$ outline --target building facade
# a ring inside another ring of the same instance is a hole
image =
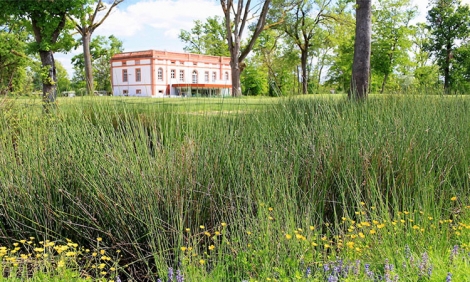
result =
[[[230,57],[209,56],[197,54],[172,52],[151,50],[146,51],[128,52],[114,55],[111,60],[111,74],[113,95],[120,96],[161,97],[208,96],[229,96],[231,88],[231,76]]]

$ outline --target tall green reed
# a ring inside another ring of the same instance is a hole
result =
[[[66,237],[82,244],[92,244],[96,237],[108,238],[106,244],[123,250],[125,269],[130,276],[151,279],[165,271],[167,266],[176,266],[181,259],[179,247],[196,238],[206,248],[201,225],[212,232],[223,222],[229,223],[227,237],[241,250],[246,249],[247,230],[260,235],[256,242],[265,252],[256,271],[280,265],[290,251],[288,246],[272,247],[273,230],[284,230],[328,222],[330,227],[323,225],[323,233],[341,233],[339,219],[343,216],[359,220],[361,216],[354,213],[361,204],[377,207],[376,213],[385,218],[391,218],[400,210],[426,210],[438,217],[450,218],[456,214],[448,199],[455,195],[468,198],[470,149],[467,145],[470,134],[469,100],[461,97],[403,96],[371,97],[367,102],[358,104],[340,99],[292,99],[251,111],[238,110],[234,112],[194,110],[194,105],[179,106],[177,110],[170,105],[121,104],[108,102],[65,105],[54,115],[31,114],[30,108],[12,107],[0,114],[0,134],[3,140],[0,152],[0,214],[0,236],[7,241],[33,235],[46,239]],[[238,263],[239,255],[232,253],[233,263],[222,265],[228,258],[221,258],[222,272],[241,277],[251,270]],[[273,207],[273,211],[267,215],[264,207]],[[191,236],[184,232],[187,227],[192,231]],[[218,268],[216,260],[210,269]]]

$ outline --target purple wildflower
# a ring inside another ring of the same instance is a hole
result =
[[[459,249],[458,245],[454,245],[453,249],[452,249],[450,257],[450,261],[453,262],[454,258],[458,255]]]
[[[338,278],[336,276],[332,275],[330,275],[327,279],[328,282],[338,282]]]
[[[334,266],[333,269],[333,275],[337,276],[340,272],[339,273],[340,268],[338,266]]]
[[[374,273],[370,270],[370,264],[365,264],[365,271],[366,275],[370,278],[373,278],[374,277]]]
[[[356,276],[359,275],[360,267],[360,262],[361,264],[360,260],[356,260],[355,268],[354,269],[354,273]]]
[[[305,278],[309,278],[311,274],[312,270],[311,271],[311,267],[307,267],[305,276],[307,277]]]
[[[384,268],[385,272],[389,272],[391,271],[389,261],[390,260],[386,259],[385,262]]]
[[[446,282],[451,282],[452,280],[452,274],[449,272],[446,277]]]
[[[176,281],[179,282],[184,282],[184,277],[179,269],[178,269],[176,273]]]
[[[328,272],[330,270],[329,265],[328,263],[323,265],[324,272]]]
[[[411,256],[411,251],[409,245],[406,245],[405,248],[405,258],[409,259]]]
[[[385,281],[388,282],[392,282],[391,277],[391,273],[390,275],[391,269],[391,265],[389,264],[389,260],[387,259],[385,260],[384,271]]]
[[[168,270],[168,282],[174,281],[173,280],[173,268],[169,267]]]

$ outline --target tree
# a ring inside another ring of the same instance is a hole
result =
[[[348,94],[349,99],[363,100],[367,98],[369,85],[370,66],[371,48],[371,33],[372,29],[371,16],[371,0],[356,0],[356,32],[352,70],[351,87]]]
[[[58,91],[67,91],[71,89],[71,82],[68,75],[67,71],[59,61],[56,61],[57,77],[57,85]]]
[[[283,22],[282,27],[289,39],[293,41],[300,51],[301,59],[301,69],[302,93],[305,94],[308,92],[308,81],[309,77],[307,67],[310,48],[311,48],[319,27],[325,20],[329,18],[327,14],[327,9],[333,0],[322,0],[304,1],[302,0],[297,2],[293,10],[287,14]]]
[[[88,2],[83,4],[80,14],[78,14],[76,18],[69,14],[69,18],[74,22],[75,28],[81,36],[83,50],[85,73],[86,87],[89,95],[93,94],[94,89],[93,76],[92,60],[90,52],[90,47],[91,37],[94,31],[107,19],[114,7],[123,2],[125,0],[108,0],[111,5],[107,10],[105,14],[102,18],[98,20],[97,16],[99,12],[106,10],[106,7],[102,0],[94,0],[91,2],[95,4],[94,9]]]
[[[265,27],[266,19],[270,6],[271,0],[266,0],[262,1],[258,4],[252,3],[251,0],[239,0],[235,4],[235,0],[220,0],[225,19],[228,48],[230,53],[231,61],[232,83],[232,96],[240,96],[242,93],[240,79],[240,75],[244,67],[243,61],[251,51],[258,37]],[[251,35],[248,39],[248,44],[242,48],[241,42],[245,28],[253,15],[252,8],[258,8],[262,5],[258,18]]]
[[[0,21],[0,94],[4,95],[11,92],[24,90],[25,86],[26,74],[25,70],[29,62],[29,59],[26,54],[26,42],[28,39],[28,34],[25,30],[24,26],[22,22],[18,22],[8,17],[5,21]]]
[[[108,92],[112,92],[111,86],[110,67],[110,61],[112,56],[125,50],[122,47],[123,43],[113,35],[108,37],[100,36],[93,38],[90,44],[90,55],[93,67],[93,80],[98,90],[103,90]],[[82,84],[85,80],[85,62],[83,54],[77,54],[72,59],[72,63],[74,67],[74,74],[73,81],[74,85],[77,89],[86,88],[86,84]]]
[[[206,18],[206,22],[203,23],[199,20],[194,21],[195,26],[190,30],[192,31],[181,30],[178,36],[186,45],[183,49],[188,52],[207,55],[218,56],[228,56],[230,55],[227,44],[226,37],[227,39],[225,24],[223,19],[217,16]]]
[[[434,88],[438,82],[439,70],[438,66],[431,60],[431,55],[427,48],[429,46],[430,32],[425,23],[419,23],[412,27],[413,31],[411,37],[412,42],[411,51],[413,61],[411,65],[413,73],[414,81],[415,86],[418,87],[419,91],[422,91],[427,94],[430,87]]]
[[[337,20],[331,22],[332,35],[330,36],[333,48],[332,54],[331,64],[328,70],[328,78],[327,82],[334,85],[341,91],[346,91],[351,87],[352,64],[354,53],[354,42],[355,26],[354,9],[348,5],[350,3],[339,3],[334,14],[337,14]]]
[[[86,4],[87,0],[56,0],[52,1],[36,0],[23,1],[11,0],[2,1],[1,18],[6,19],[4,18],[12,16],[20,20],[24,19],[29,21],[28,27],[30,28],[34,36],[35,41],[30,46],[31,52],[38,52],[40,56],[42,65],[41,70],[41,74],[43,85],[43,99],[45,103],[45,107],[56,100],[56,88],[57,76],[53,53],[59,51],[70,50],[73,45],[73,37],[66,31],[72,27],[67,24],[67,15],[78,15],[82,7]]]
[[[462,5],[460,0],[434,0],[434,5],[428,12],[427,19],[428,27],[431,31],[430,43],[427,48],[437,59],[437,63],[444,78],[444,89],[445,93],[449,93],[451,82],[451,75],[452,63],[454,60],[454,56],[453,52],[458,45],[458,41],[461,41],[467,38],[470,31],[470,8],[466,5]]]
[[[410,26],[410,22],[415,16],[417,11],[417,7],[412,7],[409,0],[381,0],[374,9],[374,25],[373,29],[374,35],[371,48],[371,67],[372,71],[382,77],[381,88],[380,92],[383,93],[389,78],[398,65],[403,64],[409,59],[408,54],[412,44],[410,37],[412,30]]]

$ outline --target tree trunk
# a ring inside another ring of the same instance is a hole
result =
[[[45,104],[43,107],[48,108],[49,104],[54,103],[56,99],[57,95],[56,91],[57,89],[57,79],[56,72],[55,63],[52,51],[39,51],[42,64],[42,70],[41,75],[42,73],[43,91],[43,100]]]
[[[233,97],[238,97],[242,95],[241,85],[240,76],[241,72],[240,68],[240,64],[238,62],[238,58],[233,59],[235,58],[232,57],[231,62],[231,69],[232,89],[232,93],[231,93]]]
[[[367,98],[369,85],[370,62],[371,50],[371,32],[372,28],[371,17],[371,0],[356,0],[356,32],[352,73],[351,87],[348,94],[348,97],[354,99],[359,99],[363,100]]]
[[[452,48],[451,44],[447,44],[446,49],[446,53],[447,53],[444,71],[444,92],[445,94],[449,94],[450,92],[450,67],[452,56]]]
[[[91,57],[90,48],[91,33],[87,33],[82,36],[82,40],[84,59],[85,74],[86,86],[88,95],[93,95],[94,91],[94,81],[93,74]]]
[[[386,84],[388,79],[389,73],[386,73],[384,76],[383,81],[381,87],[381,92],[379,93],[383,94],[385,87]]]
[[[308,50],[306,47],[305,51],[303,48],[301,51],[301,59],[302,77],[302,94],[307,94],[308,90],[308,77],[307,70],[308,54]]]

